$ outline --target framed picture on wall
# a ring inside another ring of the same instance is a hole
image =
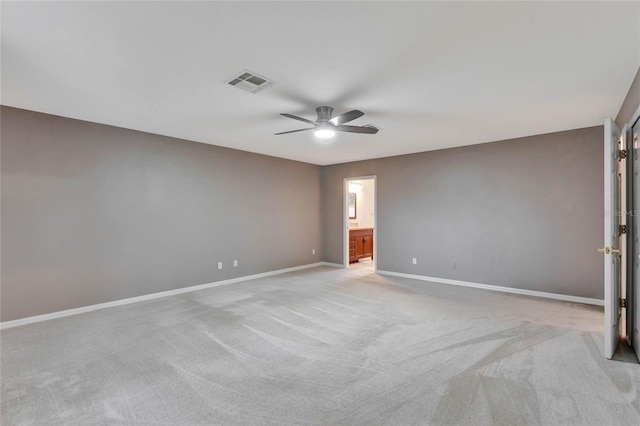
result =
[[[349,219],[356,219],[356,193],[354,193],[350,192],[349,194],[348,192],[348,215]]]

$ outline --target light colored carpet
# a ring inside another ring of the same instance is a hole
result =
[[[401,425],[420,424],[589,424],[640,424],[640,365],[603,359],[603,314],[600,308],[471,289],[378,276],[365,269],[344,270],[322,267],[19,327],[2,331],[2,425],[64,425],[373,424]]]

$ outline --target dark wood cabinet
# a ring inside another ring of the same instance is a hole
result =
[[[370,257],[373,259],[374,252],[373,239],[374,228],[361,228],[359,229],[353,229],[349,230],[349,263],[353,263],[360,259]]]

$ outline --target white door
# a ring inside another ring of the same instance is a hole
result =
[[[620,255],[619,244],[619,217],[620,213],[619,198],[620,184],[618,170],[618,152],[619,130],[613,119],[605,118],[604,138],[604,248],[598,250],[604,254],[604,297],[605,319],[605,341],[604,354],[606,358],[611,359],[617,347],[619,340],[619,317],[620,313],[619,300]]]

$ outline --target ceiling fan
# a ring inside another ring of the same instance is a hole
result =
[[[343,125],[364,115],[363,111],[354,110],[341,114],[332,118],[333,108],[328,106],[321,106],[316,108],[317,118],[315,122],[310,120],[289,114],[283,113],[280,115],[313,125],[314,127],[276,133],[274,135],[279,135],[310,130],[314,130],[315,136],[321,139],[328,139],[333,137],[337,131],[344,132],[371,134],[376,134],[379,129],[373,126],[359,126]]]

